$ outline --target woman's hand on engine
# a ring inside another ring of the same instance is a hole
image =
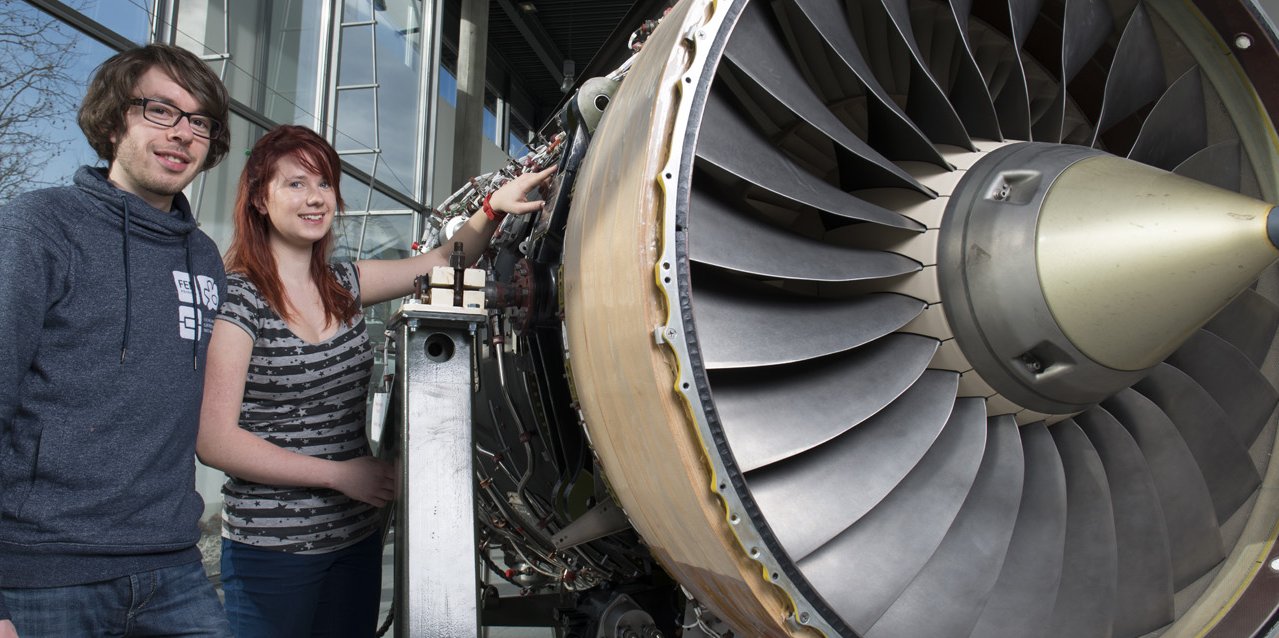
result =
[[[557,166],[551,166],[541,171],[524,173],[505,184],[492,194],[489,199],[489,205],[497,215],[506,213],[519,215],[533,213],[543,208],[543,200],[528,201],[527,197],[528,193],[543,186],[555,173]]]

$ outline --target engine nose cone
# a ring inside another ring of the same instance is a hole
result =
[[[1071,342],[1096,362],[1118,370],[1144,370],[1163,360],[1257,277],[1279,255],[1267,234],[1267,218],[1272,205],[1142,164],[1107,155],[1089,158],[1071,165],[1052,185],[1040,211],[1036,245],[1039,276],[1048,307]]]
[[[1079,411],[1133,383],[1172,352],[1279,257],[1266,231],[1270,204],[1085,147],[1028,143],[999,148],[977,163],[956,190],[943,220],[938,263],[945,308],[961,348],[981,376],[1005,397],[1032,410],[1060,414]]]

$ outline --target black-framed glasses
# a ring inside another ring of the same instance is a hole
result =
[[[186,112],[168,103],[149,98],[134,98],[129,101],[132,105],[141,106],[143,118],[148,121],[166,127],[175,127],[183,117],[187,118],[193,134],[204,139],[211,139],[217,137],[222,128],[222,123],[206,114]]]

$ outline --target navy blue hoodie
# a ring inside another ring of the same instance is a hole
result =
[[[194,486],[194,447],[203,388],[204,357],[213,321],[225,290],[225,275],[216,246],[196,225],[184,195],[175,196],[173,212],[161,211],[108,183],[103,169],[81,167],[72,186],[27,192],[0,208],[0,587],[45,587],[88,583],[198,560],[199,519],[204,505]],[[9,616],[0,599],[0,620]]]

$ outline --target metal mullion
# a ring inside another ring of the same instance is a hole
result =
[[[367,214],[371,208],[371,201],[375,186],[374,181],[376,177],[377,168],[380,163],[380,156],[375,156],[374,160],[373,169],[370,174],[370,178],[364,211],[366,213],[362,219],[360,237],[357,246],[357,256],[363,257],[363,248],[366,235],[368,218]]]
[[[330,64],[324,85],[325,99],[326,105],[324,135],[333,146],[337,147],[337,109],[338,91],[336,90],[341,63],[342,43],[342,35],[341,18],[344,8],[340,4],[340,0],[330,0],[329,5],[332,11],[331,19],[328,25],[330,37],[330,56],[334,62]]]
[[[364,176],[368,189],[361,225],[360,235],[356,248],[357,258],[363,255],[369,212],[374,191],[383,191],[388,189],[381,188],[376,176],[381,159],[380,138],[380,88],[377,58],[377,46],[376,20],[346,22],[339,20],[334,30],[340,34],[345,27],[369,26],[370,31],[372,75],[374,80],[370,83],[346,85],[339,85],[335,76],[332,86],[333,97],[331,103],[336,103],[339,92],[351,90],[373,90],[373,123],[374,133],[373,148],[347,150],[339,152],[339,156],[348,155],[373,155],[372,171]],[[403,202],[397,190],[392,188],[393,199]],[[422,205],[416,203],[408,209],[415,210]],[[336,122],[334,122],[333,138],[336,138]],[[356,175],[356,171],[348,171],[349,174]]]
[[[510,107],[508,102],[499,93],[495,92],[495,141],[498,147],[506,151],[509,157],[511,151],[509,143],[510,133]]]
[[[376,21],[370,27],[372,74],[373,80],[371,89],[373,93],[373,122],[374,134],[373,147],[380,154],[380,98],[377,46]],[[375,159],[373,171],[375,175],[380,156]]]
[[[137,45],[127,38],[100,24],[62,2],[57,0],[24,0],[29,4],[43,11],[114,50],[121,51],[133,48]]]
[[[369,177],[368,192],[364,209],[366,213],[370,210],[372,196],[376,187],[375,182],[378,169],[381,162],[380,129],[379,73],[378,69],[376,17],[368,22],[370,32],[372,75],[373,80],[370,88],[373,92],[373,125],[374,131],[373,150],[373,165]],[[363,256],[365,239],[367,231],[368,215],[362,218],[360,237],[357,246],[357,256]]]
[[[176,18],[179,0],[156,0],[152,3],[151,26],[149,37],[151,42],[173,44],[175,40],[176,30]]]
[[[202,54],[196,55],[200,60],[206,62],[223,62],[223,69],[219,71],[219,79],[222,79],[225,74],[226,61],[230,59],[229,53],[217,53],[213,54]]]
[[[433,193],[432,176],[436,130],[439,74],[440,42],[440,12],[443,4],[437,0],[423,0],[423,6],[418,25],[420,37],[419,52],[418,108],[416,146],[414,156],[416,160],[413,195],[429,208],[432,204]],[[423,215],[414,215],[412,237],[419,237],[422,229],[421,224]]]
[[[362,215],[373,216],[402,216],[415,214],[417,211],[410,208],[402,209],[385,209],[371,210],[363,212],[345,212],[344,216],[349,218]]]
[[[329,77],[333,67],[334,52],[333,45],[334,38],[332,26],[336,21],[334,10],[336,0],[330,0],[321,4],[319,55],[315,79],[316,93],[312,110],[313,116],[313,130],[323,133],[326,121],[329,115],[328,100],[330,94]]]
[[[211,61],[207,58],[212,58],[221,62],[221,67],[218,74],[219,79],[225,86],[226,80],[226,74],[230,63],[229,20],[229,14],[231,9],[230,2],[225,1],[222,19],[223,33],[223,53],[199,57],[204,61]],[[192,192],[194,203],[191,207],[193,218],[198,222],[203,204],[203,196],[206,189],[209,170],[202,170],[199,174],[198,180]],[[231,126],[228,121],[223,126]]]

